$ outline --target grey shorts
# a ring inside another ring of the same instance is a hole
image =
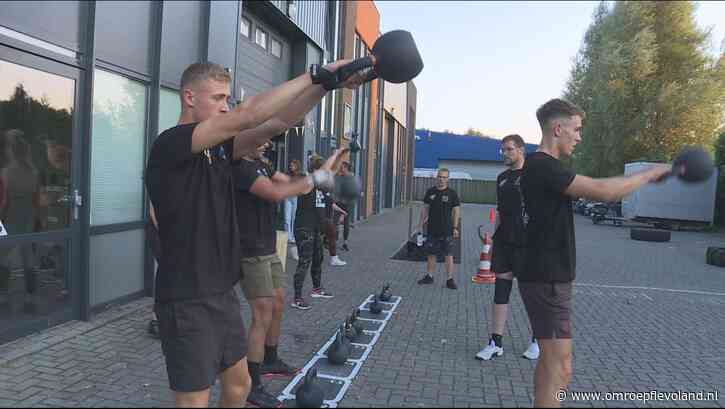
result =
[[[246,356],[247,350],[247,340],[238,297],[232,288],[227,293],[196,299],[154,304],[154,310],[158,318],[162,350],[165,357],[167,372],[171,390],[179,392],[193,392],[205,390],[213,385],[218,374],[230,368]]]
[[[541,339],[572,339],[571,315],[572,295],[572,282],[566,282],[519,282],[518,287],[528,315],[532,328],[534,338]]]

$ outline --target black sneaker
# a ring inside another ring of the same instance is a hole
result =
[[[151,320],[149,323],[148,328],[148,332],[152,337],[156,338],[160,338],[159,329],[159,325],[158,320]]]
[[[299,368],[293,368],[288,365],[278,358],[275,362],[271,363],[262,363],[260,370],[260,375],[270,377],[290,377],[295,375],[299,372]]]
[[[272,395],[265,391],[261,384],[251,388],[247,398],[247,403],[248,403],[259,408],[280,408],[283,403],[278,400]]]
[[[427,274],[422,278],[422,279],[418,281],[418,284],[422,285],[425,284],[432,284],[434,281],[433,277],[431,275]]]
[[[457,285],[456,285],[454,280],[451,278],[452,279],[448,279],[446,283],[446,287],[453,290],[457,289]]]
[[[342,250],[346,251],[350,251],[348,246],[347,244],[343,244],[341,247]]]
[[[323,288],[321,287],[322,288],[317,288],[313,289],[310,296],[313,298],[326,298],[324,299],[334,298],[334,296],[329,292]]]
[[[305,300],[302,298],[296,298],[292,304],[291,303],[291,307],[301,310],[308,310],[311,308],[309,304],[307,304]]]

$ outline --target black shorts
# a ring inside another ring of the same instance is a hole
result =
[[[492,272],[497,274],[513,272],[515,278],[523,266],[524,258],[524,249],[520,247],[501,242],[494,241],[491,253],[491,258]]]
[[[193,392],[205,390],[213,385],[218,374],[233,366],[247,355],[247,342],[238,298],[233,288],[226,293],[198,299],[178,301],[167,303],[157,303],[154,307],[158,320],[162,348],[165,358],[170,388],[177,392]]]
[[[428,237],[425,243],[425,249],[426,253],[430,256],[452,256],[452,244],[453,240],[450,236],[448,237]]]
[[[530,321],[534,338],[541,339],[572,339],[571,317],[572,289],[572,282],[519,282],[518,287]]]

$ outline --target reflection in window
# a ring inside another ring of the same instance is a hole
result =
[[[95,226],[137,221],[142,220],[143,188],[142,176],[144,165],[145,128],[147,89],[141,84],[121,76],[100,70],[96,70],[93,91],[91,174],[91,225]]]
[[[173,127],[177,125],[181,112],[180,97],[177,91],[161,88],[160,93],[159,115],[158,128],[159,134],[165,130]]]
[[[17,244],[11,244],[0,240],[0,342],[4,342],[14,327],[30,321],[60,312],[71,307],[71,279],[67,265],[68,248],[65,241],[40,241]]]
[[[0,60],[0,218],[9,237],[21,234],[68,228],[70,221],[70,205],[68,198],[71,180],[71,162],[72,120],[75,86],[74,80]]]

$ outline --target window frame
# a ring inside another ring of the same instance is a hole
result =
[[[271,35],[269,51],[271,55],[276,58],[281,59],[282,59],[283,51],[283,43],[279,40],[272,36]],[[275,55],[273,49],[274,51],[274,45],[275,43],[279,44],[279,55]]]
[[[265,50],[265,51],[268,50],[269,36],[268,32],[260,26],[256,24],[255,29],[255,33],[254,44],[255,44],[259,47]],[[261,33],[260,32],[264,34],[265,44],[264,46],[258,43],[258,33]]]
[[[248,40],[251,40],[252,23],[251,20],[245,17],[241,17],[240,26],[240,35]],[[247,22],[247,28],[246,33],[242,32],[243,27],[243,23]]]

